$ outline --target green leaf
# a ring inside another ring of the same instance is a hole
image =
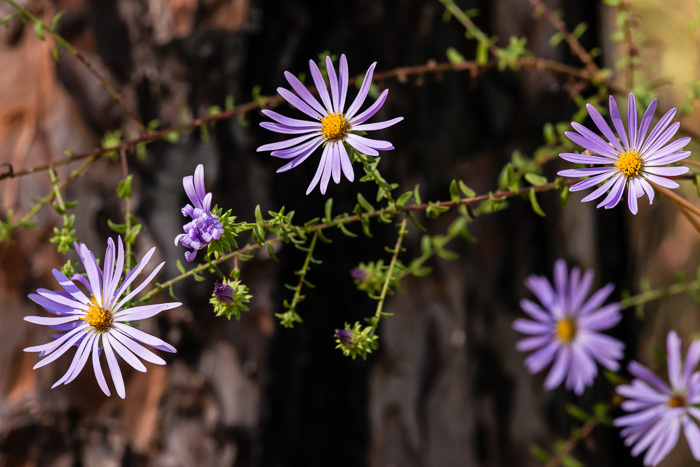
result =
[[[487,64],[488,60],[489,44],[483,41],[479,41],[477,45],[476,56],[476,60],[478,64],[482,66]]]
[[[546,177],[541,176],[534,173],[527,173],[523,176],[528,182],[529,183],[534,186],[539,186],[543,185],[547,183],[547,181]]]
[[[118,196],[123,199],[127,199],[131,198],[131,188],[132,176],[130,173],[126,178],[120,181],[118,185],[117,192]]]
[[[423,203],[422,202],[419,192],[419,185],[416,185],[414,188],[413,192],[414,196],[415,204],[419,205]]]
[[[375,213],[375,208],[367,201],[361,193],[358,193],[357,196],[358,202],[361,207],[367,212]]]
[[[51,29],[54,31],[56,31],[57,26],[60,19],[65,13],[65,11],[61,11],[56,14],[55,14],[53,18],[52,23]]]
[[[573,404],[569,404],[567,407],[567,411],[571,417],[578,420],[583,422],[587,422],[592,416],[581,408]]]
[[[546,123],[543,127],[543,135],[546,143],[549,144],[555,144],[557,140],[557,138],[554,126],[552,123]]]
[[[451,200],[456,204],[460,202],[460,193],[458,187],[457,181],[456,180],[452,180],[452,181],[449,188]]]
[[[543,464],[547,464],[551,459],[550,454],[536,444],[534,444],[529,447],[530,452],[537,460]]]
[[[556,32],[549,40],[549,44],[551,47],[555,47],[561,43],[564,39],[564,34],[560,32]]]
[[[575,29],[571,32],[571,36],[578,40],[588,28],[587,23],[583,22],[577,25]]]
[[[34,30],[36,34],[41,41],[45,40],[45,36],[44,31],[43,32],[44,27],[43,23],[39,20],[38,19],[34,21]]]
[[[531,204],[534,211],[534,212],[543,217],[546,217],[546,215],[539,205],[539,204],[536,198],[536,193],[534,189],[535,188],[531,188],[529,192],[529,199]]]
[[[466,61],[465,57],[453,47],[449,47],[446,51],[446,55],[451,64],[457,64],[462,63]]]
[[[118,233],[124,233],[126,232],[127,228],[126,224],[117,224],[108,219],[107,220],[107,221],[109,228]]]
[[[52,50],[52,56],[57,63],[60,59],[60,52],[64,46],[60,43],[61,42],[57,43],[56,44]]]
[[[413,196],[413,192],[410,191],[402,193],[396,201],[396,206],[398,209],[402,209],[408,202]]]
[[[464,195],[465,197],[470,198],[474,197],[476,195],[475,191],[468,187],[464,182],[460,180],[458,183],[459,185],[460,190]]]
[[[565,467],[584,467],[584,464],[570,455],[567,455],[561,458],[562,466]]]
[[[142,228],[142,224],[135,224],[129,231],[125,236],[124,241],[127,244],[132,244],[134,243],[136,238],[140,232]]]
[[[325,215],[324,221],[329,223],[332,222],[332,206],[333,202],[332,198],[330,198],[326,201],[324,209]]]
[[[224,108],[228,111],[232,110],[234,107],[234,97],[231,95],[227,95],[226,99],[225,100]]]
[[[565,209],[569,198],[571,193],[568,188],[564,188],[561,192],[560,199],[560,203],[561,209]]]
[[[179,133],[176,131],[169,131],[162,136],[163,139],[173,144],[178,142],[179,140]]]

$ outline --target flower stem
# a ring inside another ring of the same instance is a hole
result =
[[[385,300],[389,289],[389,285],[393,278],[393,271],[397,261],[398,255],[401,250],[402,241],[407,232],[406,226],[408,217],[404,215],[400,228],[395,246],[393,250],[392,257],[387,270],[387,273],[379,299],[374,317],[372,321],[372,326],[376,331],[381,317],[386,316],[382,311]]]
[[[620,308],[624,309],[637,306],[652,301],[683,293],[696,291],[700,290],[700,278],[692,282],[675,284],[671,286],[654,290],[647,291],[640,294],[625,298],[620,301]]]

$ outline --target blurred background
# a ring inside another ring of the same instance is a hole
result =
[[[596,271],[595,287],[614,281],[616,301],[624,289],[637,293],[644,277],[655,287],[671,284],[679,270],[692,277],[698,266],[697,234],[666,198],[632,216],[623,205],[611,211],[597,210],[574,193],[563,211],[556,192],[538,196],[547,218],[536,216],[526,200],[513,199],[506,211],[478,218],[471,226],[478,243],[454,242],[459,261],[431,260],[432,275],[402,281],[404,292],[390,297],[385,310],[395,314],[380,326],[380,349],[365,361],[346,358],[334,347],[334,329],[374,314],[375,303],[356,290],[349,273],[360,262],[389,258],[383,247],[396,243],[396,229],[373,223],[373,238],[348,239],[335,231],[316,253],[325,262],[312,268],[308,279],[317,286],[298,307],[304,323],[289,331],[275,320],[305,257],[285,244],[277,250],[278,263],[261,254],[243,265],[241,278],[255,296],[239,322],[215,318],[208,303],[215,277],[178,283],[174,291],[184,305],[143,323],[144,329],[175,345],[179,353],[162,355],[169,363],[140,374],[122,363],[128,397],[104,397],[89,367],[71,385],[49,388],[69,367],[69,357],[34,372],[37,356],[21,349],[49,341],[48,330],[21,320],[44,312],[26,297],[40,287],[57,289],[51,270],[66,261],[48,241],[61,218],[49,207],[36,215],[37,228],[18,230],[0,250],[0,466],[539,466],[528,450],[534,442],[548,450],[578,425],[565,411],[569,402],[585,407],[612,399],[612,386],[601,378],[579,398],[563,389],[543,391],[544,374],[529,376],[514,346],[519,337],[511,328],[528,274],[550,275],[557,257]],[[234,0],[18,0],[47,24],[58,11],[65,11],[58,29],[124,97],[144,123],[158,118],[162,129],[205,114],[232,95],[237,105],[251,101],[254,86],[265,96],[286,85],[283,72],[308,73],[308,61],[327,51],[347,54],[351,76],[361,75],[376,60],[377,72],[446,60],[446,48],[453,47],[472,60],[476,48],[457,21],[443,21],[444,6],[437,0],[361,0],[350,2]],[[419,183],[423,200],[448,199],[451,179],[462,179],[479,194],[494,190],[500,170],[516,149],[529,156],[543,143],[542,128],[546,122],[569,121],[576,108],[572,95],[591,96],[598,88],[541,70],[501,71],[494,68],[473,75],[468,72],[429,73],[376,81],[391,91],[376,121],[403,116],[404,121],[378,134],[397,148],[383,154],[379,169],[404,192]],[[157,261],[167,261],[160,280],[174,277],[185,249],[172,244],[185,222],[179,210],[187,201],[181,182],[201,162],[215,203],[244,220],[253,220],[254,207],[294,210],[296,223],[318,216],[329,195],[337,212],[352,210],[358,190],[373,199],[376,189],[356,181],[330,185],[327,195],[303,194],[316,169],[316,156],[289,173],[275,174],[282,162],[254,149],[278,137],[258,126],[264,117],[257,111],[210,126],[211,141],[203,141],[199,131],[184,132],[176,144],[160,140],[148,145],[145,160],[128,153],[129,172],[134,175],[132,209],[145,228],[136,245],[138,257],[155,244]],[[125,139],[138,135],[138,128],[76,58],[64,52],[57,63],[51,56],[54,40],[40,41],[31,26],[16,20],[0,31],[0,161],[20,170],[98,147],[105,133],[121,129]],[[579,40],[586,49],[598,48],[597,65],[612,69],[633,50],[637,71],[612,76],[625,89],[662,77],[666,80],[655,92],[662,110],[682,105],[697,74],[698,57],[695,1],[641,1],[623,5],[643,42],[610,41],[620,10],[592,2],[546,0],[572,31],[582,21],[589,27]],[[125,208],[115,192],[122,173],[119,163],[102,158],[64,192],[65,201],[77,200],[77,236],[100,257],[111,235],[106,221],[121,222]],[[462,9],[478,8],[477,25],[505,46],[511,36],[525,37],[532,55],[582,68],[565,44],[549,45],[556,30],[544,18],[533,16],[533,0],[457,1]],[[686,340],[700,327],[696,304],[687,296],[649,304],[642,321],[630,310],[611,333],[627,342],[626,357],[650,364],[653,345],[662,348],[667,330],[676,328]],[[630,457],[616,429],[601,426],[572,452],[587,466],[642,465]],[[0,182],[0,215],[22,215],[51,190],[47,172]],[[687,465],[691,458],[686,443],[680,441],[665,465]],[[406,242],[405,263],[419,253],[420,232],[413,228]],[[450,214],[426,223],[432,233],[443,232],[453,218]],[[544,167],[550,181],[564,165],[555,160]],[[698,129],[696,116],[680,116],[684,128]],[[679,193],[692,200],[694,189],[688,182]],[[15,10],[0,2],[0,17]],[[64,178],[75,165],[58,170]],[[283,105],[280,113],[299,116]]]

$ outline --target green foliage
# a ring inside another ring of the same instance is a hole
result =
[[[123,134],[122,130],[118,129],[117,130],[111,131],[106,132],[102,140],[101,147],[105,149],[112,148],[117,146],[121,144]],[[108,158],[115,160],[119,158],[119,154],[117,150],[110,150],[103,155]]]
[[[120,181],[117,190],[117,194],[120,198],[125,199],[131,199],[131,189],[132,175],[130,174],[124,179]]]
[[[221,258],[219,257],[238,248],[238,245],[235,239],[245,228],[243,224],[235,222],[236,218],[230,209],[222,214],[222,209],[215,205],[211,211],[213,215],[218,216],[224,231],[220,238],[214,240],[208,245],[205,259],[209,259],[212,254],[215,259]]]
[[[546,215],[540,206],[538,202],[536,197],[536,193],[534,188],[529,189],[529,199],[534,212],[542,217],[546,217]]]
[[[446,55],[448,60],[453,64],[457,64],[462,63],[466,61],[465,57],[453,47],[448,47],[446,51]]]
[[[497,50],[496,55],[498,62],[498,69],[501,70],[510,69],[514,71],[518,69],[517,62],[519,58],[528,56],[532,54],[525,48],[527,40],[526,38],[520,38],[512,36],[509,43],[505,48],[501,48]]]
[[[64,221],[61,228],[55,227],[53,228],[54,236],[49,241],[52,243],[57,244],[58,253],[64,254],[74,247],[74,242],[78,241],[74,227],[75,218],[75,214],[71,214],[70,216],[64,216]]]
[[[0,217],[0,243],[6,241],[11,244],[13,243],[12,236],[13,232],[21,227],[30,228],[36,225],[35,224],[25,219],[21,219],[15,224],[12,220],[14,210],[9,210],[4,221]]]
[[[61,273],[65,275],[66,277],[70,278],[74,275],[76,274],[75,266],[72,264],[70,258],[60,269]]]

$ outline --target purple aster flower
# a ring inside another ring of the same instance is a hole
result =
[[[261,111],[277,123],[265,122],[259,124],[264,128],[281,134],[302,135],[284,141],[260,146],[257,151],[272,151],[271,156],[292,160],[277,170],[278,173],[292,169],[302,163],[317,149],[323,145],[323,152],[315,175],[306,192],[310,193],[320,181],[320,192],[325,194],[331,175],[336,184],[341,181],[341,171],[349,181],[354,181],[354,174],[345,142],[360,153],[370,156],[379,156],[379,150],[390,150],[394,148],[390,142],[366,138],[356,133],[383,129],[402,121],[403,117],[376,123],[364,123],[378,111],[386,100],[388,90],[384,90],[376,101],[364,111],[358,114],[368,94],[376,62],[371,65],[365,76],[358,94],[349,108],[345,111],[345,105],[349,79],[347,60],[344,54],[340,56],[339,77],[330,58],[326,56],[326,66],[330,88],[330,95],[323,77],[317,65],[310,59],[309,64],[312,77],[323,104],[318,101],[294,75],[286,71],[284,75],[296,94],[282,87],[276,90],[289,103],[313,120],[292,119],[270,110]]]
[[[694,458],[700,461],[700,430],[696,422],[700,419],[700,410],[697,406],[700,402],[700,372],[694,371],[700,361],[700,341],[693,341],[687,351],[684,366],[681,357],[681,342],[675,331],[670,331],[667,336],[668,366],[669,385],[646,367],[636,362],[631,362],[628,369],[635,378],[630,385],[621,385],[616,389],[619,394],[627,398],[621,405],[622,409],[632,413],[616,419],[613,424],[624,427],[621,432],[627,446],[634,445],[631,452],[635,457],[645,450],[644,466],[654,466],[660,463],[676,445],[682,428]]]
[[[218,240],[224,232],[223,224],[219,221],[219,217],[211,212],[211,206],[212,194],[205,191],[203,165],[199,164],[196,168],[194,176],[187,176],[183,178],[183,186],[188,197],[194,206],[188,204],[181,210],[183,215],[191,217],[192,221],[183,226],[185,233],[177,235],[174,242],[176,246],[180,243],[187,248],[192,248],[192,251],[185,253],[186,261],[191,262],[196,257],[197,251],[205,247],[214,240]]]
[[[671,189],[680,187],[678,183],[665,177],[678,176],[690,170],[683,166],[664,167],[690,156],[690,151],[678,151],[689,143],[691,138],[681,138],[669,144],[681,124],[677,121],[669,126],[676,112],[675,107],[667,112],[646,138],[657,104],[655,98],[646,110],[638,127],[637,122],[638,114],[634,95],[630,93],[628,104],[628,127],[626,131],[614,98],[610,95],[609,102],[610,113],[617,136],[595,107],[587,103],[588,112],[599,130],[603,133],[607,141],[582,125],[572,121],[572,126],[576,132],[565,132],[566,136],[572,141],[595,155],[583,154],[561,153],[560,157],[570,162],[596,166],[559,171],[558,175],[569,177],[590,177],[572,186],[569,191],[584,190],[603,183],[600,187],[584,198],[583,203],[600,197],[607,192],[607,196],[597,205],[610,209],[618,204],[626,186],[628,192],[627,197],[629,209],[635,215],[638,210],[637,200],[646,193],[652,205],[655,191],[649,182]]]
[[[221,283],[217,280],[214,286],[214,295],[219,302],[225,305],[231,305],[234,301],[235,295],[234,291],[232,287],[226,283]]]
[[[530,372],[535,374],[554,362],[544,384],[545,389],[552,390],[565,381],[566,389],[572,389],[577,394],[581,394],[586,386],[590,386],[597,374],[596,361],[608,369],[615,371],[619,368],[618,362],[623,356],[624,343],[599,332],[610,328],[620,321],[621,315],[618,302],[601,306],[615,287],[609,283],[586,300],[593,278],[593,272],[588,269],[582,277],[580,268],[574,267],[569,276],[564,260],[558,259],[554,267],[554,288],[546,277],[532,275],[526,279],[525,284],[540,301],[541,306],[527,299],[521,300],[520,307],[534,320],[516,319],[513,324],[514,329],[529,336],[519,341],[515,347],[520,351],[537,350],[524,361]]]
[[[46,344],[25,348],[25,352],[39,352],[39,357],[45,357],[35,365],[34,370],[47,365],[66,353],[73,345],[78,347],[68,371],[52,387],[70,382],[76,378],[92,354],[92,363],[98,384],[106,396],[110,394],[100,363],[100,356],[105,355],[114,385],[119,396],[125,398],[125,386],[116,356],[117,354],[136,370],[145,372],[146,368],[139,358],[155,364],[164,365],[165,361],[143,346],[142,343],[167,352],[177,352],[171,345],[126,323],[147,319],[161,312],[182,305],[177,302],[143,305],[126,309],[126,303],[149,284],[164,264],[159,264],[142,283],[129,292],[129,288],[153,255],[155,247],[148,251],[141,261],[121,281],[124,264],[124,249],[120,236],[116,256],[114,241],[109,238],[103,269],[99,267],[92,252],[84,244],[76,243],[76,250],[87,273],[87,278],[77,273],[70,279],[55,268],[52,273],[64,290],[57,291],[38,289],[36,294],[30,294],[29,298],[57,317],[28,316],[24,318],[28,322],[49,326],[59,331],[66,331],[53,341]],[[86,293],[78,285],[84,286]]]

